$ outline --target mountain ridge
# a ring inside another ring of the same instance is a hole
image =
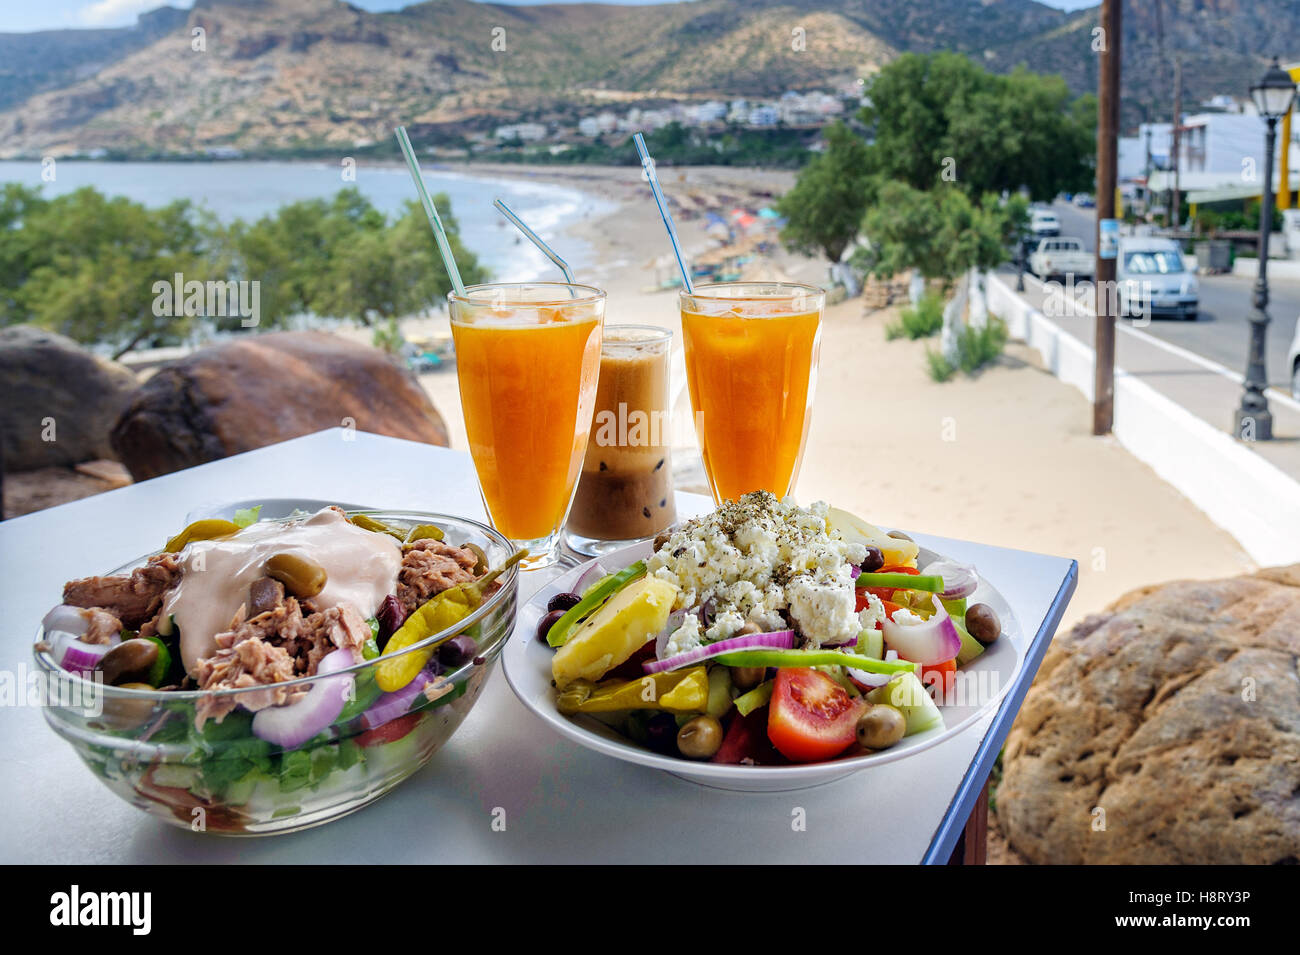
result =
[[[428,0],[397,11],[370,14],[341,0],[197,0],[190,11],[161,7],[122,31],[53,31],[15,68],[4,55],[21,35],[0,33],[0,79],[17,78],[0,98],[0,156],[63,154],[101,149],[128,154],[190,154],[224,147],[256,152],[363,146],[387,138],[401,121],[420,139],[531,117],[571,116],[611,103],[649,102],[666,98],[771,97],[789,89],[827,88],[867,75],[902,52],[954,49],[1001,73],[1018,66],[1061,74],[1077,94],[1096,89],[1096,57],[1091,48],[1096,9],[1069,14],[1030,0],[710,0],[649,6],[578,4],[507,6],[460,0]],[[1185,103],[1217,92],[1245,92],[1277,37],[1300,36],[1300,5],[1283,0],[1130,0],[1124,12],[1125,122],[1168,118],[1172,109],[1172,56],[1185,56]]]

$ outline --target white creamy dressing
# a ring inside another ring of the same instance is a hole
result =
[[[289,553],[314,561],[326,570],[327,580],[323,590],[311,599],[320,610],[348,602],[366,617],[373,616],[386,596],[396,591],[402,549],[393,537],[354,526],[337,510],[326,508],[307,518],[289,524],[255,523],[228,538],[190,542],[180,553],[184,571],[178,585],[165,596],[162,621],[171,613],[180,629],[180,653],[187,672],[193,674],[198,660],[216,653],[215,635],[227,630],[241,605],[248,603],[250,583],[265,575],[264,562],[274,554]]]

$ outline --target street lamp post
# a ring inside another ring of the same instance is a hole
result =
[[[1267,387],[1267,375],[1265,363],[1265,335],[1269,321],[1268,308],[1267,266],[1273,214],[1272,175],[1277,121],[1290,111],[1297,88],[1287,73],[1281,69],[1275,56],[1268,71],[1259,83],[1251,87],[1250,93],[1259,114],[1266,122],[1264,173],[1261,207],[1258,274],[1253,290],[1253,311],[1250,317],[1250,338],[1247,366],[1241,403],[1235,414],[1235,435],[1242,440],[1268,440],[1272,438],[1272,417],[1264,392]]]

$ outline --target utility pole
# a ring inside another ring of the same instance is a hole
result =
[[[1100,25],[1104,42],[1100,54],[1095,190],[1097,218],[1094,307],[1095,327],[1094,435],[1108,434],[1112,431],[1114,404],[1114,376],[1115,310],[1119,302],[1115,284],[1118,224],[1115,220],[1117,165],[1117,140],[1119,124],[1121,41],[1121,0],[1103,0],[1100,11]]]
[[[1170,223],[1174,231],[1178,229],[1180,222],[1180,144],[1182,101],[1182,84],[1181,59],[1175,55],[1174,82],[1174,109],[1171,152],[1173,180],[1173,186],[1170,201]]]

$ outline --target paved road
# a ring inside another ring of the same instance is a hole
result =
[[[1196,323],[1176,319],[1154,318],[1144,327],[1147,333],[1225,366],[1235,372],[1244,374],[1249,340],[1249,315],[1252,308],[1252,279],[1229,275],[1201,275],[1200,280],[1201,310]],[[1287,352],[1300,318],[1300,282],[1270,278],[1270,322],[1266,337],[1266,362],[1270,384],[1284,391],[1290,390],[1291,371],[1286,365]],[[1062,235],[1080,238],[1089,252],[1095,249],[1095,209],[1079,209],[1068,202],[1057,201],[1053,206],[1061,222]]]

